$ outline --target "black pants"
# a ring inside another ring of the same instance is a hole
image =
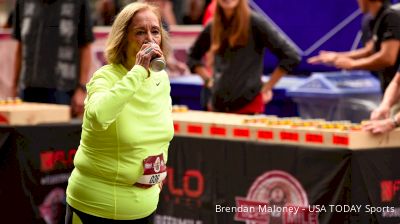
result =
[[[67,203],[66,209],[66,213],[65,224],[73,224],[72,222],[72,218],[74,213],[78,216],[83,224],[148,224],[152,223],[154,213],[146,217],[141,219],[131,220],[114,220],[102,218],[95,216],[94,216],[87,214],[75,209],[69,205]]]

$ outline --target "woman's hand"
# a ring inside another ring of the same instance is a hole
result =
[[[395,128],[395,124],[393,122],[389,117],[388,119],[380,120],[368,121],[362,124],[362,128],[364,131],[368,131],[372,133],[373,134],[377,134],[386,133],[394,129]]]
[[[273,97],[273,93],[271,89],[267,88],[263,88],[262,93],[261,91],[262,95],[263,103],[265,104],[269,103],[272,99]]]
[[[389,118],[390,114],[390,108],[384,106],[380,106],[374,110],[373,111],[371,114],[370,119],[372,120],[376,120]]]
[[[154,58],[159,57],[163,57],[163,54],[160,48],[156,43],[149,42],[143,44],[140,49],[136,56],[136,60],[135,64],[137,65],[141,65],[142,66],[148,70],[150,65],[150,61]]]

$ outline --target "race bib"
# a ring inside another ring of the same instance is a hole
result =
[[[165,179],[167,175],[167,171],[165,162],[163,158],[163,154],[161,153],[160,155],[152,156],[150,156],[143,160],[143,170],[144,170],[143,174],[138,180],[134,185],[140,187],[144,188],[148,188],[156,184],[160,183]]]

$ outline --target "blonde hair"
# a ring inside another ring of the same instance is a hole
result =
[[[147,3],[135,2],[126,6],[117,16],[114,21],[106,43],[105,50],[105,58],[109,64],[126,64],[128,57],[127,53],[129,27],[131,23],[133,17],[140,11],[149,10],[157,16],[159,23],[161,31],[161,42],[160,47],[164,54],[166,58],[167,56],[169,47],[168,42],[168,35],[162,26],[161,16],[158,7]]]
[[[240,0],[234,11],[232,18],[232,21],[228,29],[224,28],[223,20],[224,16],[223,10],[217,0],[217,5],[215,13],[213,18],[211,34],[211,50],[214,54],[219,51],[223,42],[228,41],[230,47],[245,46],[248,42],[249,35],[250,17],[250,9],[247,0]]]

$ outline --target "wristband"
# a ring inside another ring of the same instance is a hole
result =
[[[400,123],[396,120],[395,116],[392,116],[391,119],[396,129],[397,128],[400,126]]]

